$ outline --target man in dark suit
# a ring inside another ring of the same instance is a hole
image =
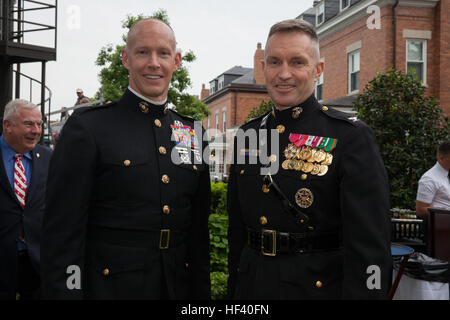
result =
[[[391,264],[390,245],[389,193],[386,173],[371,129],[361,121],[346,114],[321,105],[314,96],[315,83],[323,71],[324,63],[320,61],[318,38],[312,25],[302,20],[287,20],[273,26],[267,41],[263,65],[268,92],[275,105],[273,111],[242,126],[235,141],[234,155],[235,163],[231,166],[228,193],[229,230],[229,295],[238,299],[384,299],[390,287]]]
[[[122,52],[124,65],[129,71],[130,86],[119,102],[100,107],[86,108],[74,112],[65,125],[51,161],[47,188],[46,211],[43,224],[42,257],[43,297],[53,299],[207,299],[210,295],[208,218],[210,202],[210,185],[208,165],[202,160],[206,145],[202,145],[203,129],[192,120],[168,109],[167,96],[172,74],[181,64],[181,54],[177,52],[174,33],[168,25],[159,20],[147,19],[134,24],[128,35],[126,49]]]
[[[16,299],[16,292],[21,299],[37,299],[39,294],[40,278],[40,245],[42,218],[44,211],[45,186],[51,153],[50,149],[37,144],[42,134],[42,120],[41,113],[35,105],[25,100],[13,100],[6,105],[3,120],[4,133],[0,138],[0,299]]]

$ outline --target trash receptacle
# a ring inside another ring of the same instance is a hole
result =
[[[449,281],[450,277],[449,262],[444,260],[433,258],[419,252],[415,252],[409,259],[404,270],[399,286],[394,297],[394,300],[400,299],[403,300],[427,300],[431,299],[436,300],[449,300]],[[394,270],[398,273],[402,259],[394,257],[393,264]]]
[[[428,281],[448,283],[450,278],[449,262],[442,260],[430,257],[424,254],[419,252],[415,252],[409,259],[404,270],[404,274],[410,277],[415,279]],[[397,272],[400,267],[401,259],[394,258],[394,268]]]

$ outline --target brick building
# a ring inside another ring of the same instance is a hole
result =
[[[366,84],[376,76],[377,71],[386,72],[390,66],[404,72],[415,68],[416,75],[427,87],[426,93],[438,99],[443,110],[450,116],[450,75],[448,71],[450,67],[450,0],[323,0],[314,2],[314,6],[296,17],[312,23],[316,26],[320,42],[321,57],[325,62],[325,71],[318,84],[317,93],[318,98],[328,105],[340,107],[351,106],[358,93],[363,90]]]
[[[209,90],[202,84],[201,100],[206,104],[211,113],[209,117],[203,121],[204,128],[208,129],[208,134],[210,138],[211,160],[211,164],[210,169],[212,178],[217,177],[220,181],[223,177],[228,175],[224,159],[229,159],[230,155],[227,151],[235,133],[239,126],[245,122],[251,110],[256,107],[259,107],[262,101],[269,101],[270,99],[267,93],[261,61],[264,57],[264,51],[260,42],[258,43],[254,56],[254,64],[253,68],[247,68],[240,66],[236,66],[226,71],[211,81]]]

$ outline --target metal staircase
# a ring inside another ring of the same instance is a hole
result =
[[[52,92],[46,85],[46,62],[56,60],[57,32],[57,0],[0,0],[0,117],[2,117],[4,107],[13,97],[17,98],[21,97],[22,84],[29,84],[29,95],[23,97],[40,106],[43,119],[46,120],[45,114],[50,113]],[[41,63],[41,79],[39,80],[21,72],[22,63]],[[50,134],[47,129],[45,134],[47,138]],[[39,87],[38,93],[32,87]],[[46,123],[47,128],[50,124]]]

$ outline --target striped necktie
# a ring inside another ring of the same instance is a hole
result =
[[[14,174],[14,192],[20,203],[22,208],[26,207],[25,206],[25,202],[27,187],[27,181],[25,172],[24,167],[22,161],[22,156],[21,154],[17,154],[15,155],[16,161],[15,159]]]

